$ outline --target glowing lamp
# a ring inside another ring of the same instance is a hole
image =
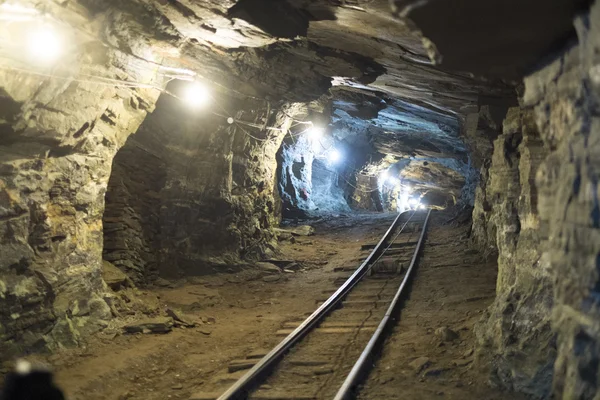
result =
[[[321,138],[324,135],[325,129],[321,127],[315,126],[311,126],[313,127],[309,128],[307,133],[309,138],[312,140],[317,140]]]
[[[332,149],[328,154],[328,160],[332,163],[336,163],[340,161],[342,157],[341,153],[336,149]]]
[[[380,174],[379,179],[383,184],[386,184],[390,186],[396,186],[399,182],[399,180],[395,177],[390,175],[388,171],[385,171]]]
[[[417,207],[419,204],[419,200],[418,200],[415,198],[410,198],[408,202],[409,206],[413,207]]]
[[[423,204],[420,204],[419,207],[419,209],[423,210],[427,207]]]
[[[47,65],[55,63],[63,54],[64,48],[64,44],[61,37],[57,31],[48,26],[44,26],[29,32],[27,39],[27,51],[31,59],[36,63]]]
[[[192,82],[184,89],[183,98],[190,108],[198,108],[203,106],[207,104],[210,100],[210,93],[207,87],[202,84],[198,82]]]

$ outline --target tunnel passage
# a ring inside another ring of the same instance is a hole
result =
[[[106,196],[106,206],[104,216],[104,258],[125,272],[137,283],[148,283],[158,276],[169,277],[210,273],[221,268],[230,268],[242,258],[253,258],[269,249],[276,209],[273,187],[275,183],[275,152],[279,147],[280,138],[256,139],[258,134],[252,126],[242,125],[243,120],[252,125],[267,114],[266,104],[243,105],[236,99],[224,96],[215,101],[237,112],[236,117],[241,123],[229,124],[226,118],[209,113],[203,114],[182,107],[179,99],[165,94],[159,100],[155,110],[144,122],[136,134],[132,135],[115,158]],[[176,82],[171,85],[171,90],[177,93],[181,84]],[[276,112],[267,117],[279,121]]]
[[[599,341],[598,284],[598,84],[597,61],[600,12],[597,2],[557,0],[545,7],[544,1],[448,1],[386,0],[344,2],[268,1],[45,1],[14,0],[0,4],[2,58],[0,72],[0,96],[2,104],[0,150],[0,357],[81,345],[95,333],[124,320],[111,309],[111,293],[100,273],[105,259],[145,286],[161,275],[171,279],[261,269],[256,262],[274,259],[279,243],[278,219],[322,212],[356,219],[352,211],[398,211],[406,203],[463,212],[453,222],[471,223],[469,252],[478,250],[499,265],[496,294],[473,335],[474,364],[498,386],[537,397],[598,398],[597,349]],[[192,110],[177,88],[190,84],[207,86],[216,103]],[[314,144],[303,132],[309,122],[326,129],[324,145],[320,149],[297,150],[298,143]],[[331,145],[345,158],[330,166]],[[275,6],[262,14],[254,7]],[[446,18],[458,9],[460,18]]]
[[[338,140],[331,136],[311,137],[311,128],[307,128],[299,135],[295,141],[285,140],[277,155],[278,161],[278,189],[282,204],[282,218],[304,218],[321,215],[332,215],[350,212],[348,190],[352,188],[346,183],[348,171],[347,164],[351,159],[346,147]]]

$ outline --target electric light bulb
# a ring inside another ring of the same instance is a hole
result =
[[[424,204],[420,204],[419,206],[419,210],[420,209],[424,210],[426,207]]]
[[[196,108],[201,107],[207,104],[210,100],[210,92],[206,86],[198,82],[188,84],[183,93],[183,98],[186,102],[189,107]]]
[[[308,129],[308,137],[312,140],[316,140],[321,138],[324,134],[325,129],[321,127],[313,126],[312,127]]]
[[[28,33],[27,50],[30,57],[34,62],[47,65],[56,62],[63,53],[64,48],[64,44],[61,37],[55,30],[48,26],[43,26]]]
[[[333,163],[336,163],[341,160],[342,156],[340,152],[336,149],[333,149],[329,152],[328,157],[329,161]]]

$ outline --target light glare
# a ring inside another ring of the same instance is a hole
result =
[[[396,186],[399,182],[399,180],[395,177],[390,175],[388,171],[385,171],[380,174],[379,178],[382,184],[386,184],[390,186]]]
[[[324,128],[315,126],[312,126],[312,127],[308,129],[308,137],[312,140],[317,140],[321,138],[324,134]]]
[[[64,45],[59,34],[53,29],[47,26],[30,32],[27,45],[29,54],[34,61],[43,64],[51,64],[57,61],[63,53],[63,49]]]
[[[192,108],[197,108],[201,107],[205,105],[209,102],[210,98],[210,94],[208,88],[202,84],[198,82],[194,82],[187,86],[184,92],[184,99],[188,105]]]
[[[341,153],[336,149],[334,149],[329,152],[328,157],[329,161],[333,163],[336,163],[341,160]]]

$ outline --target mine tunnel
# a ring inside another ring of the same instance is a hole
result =
[[[600,399],[600,3],[580,0],[7,0],[0,2],[0,382],[3,400],[48,399],[100,400],[315,399]]]

